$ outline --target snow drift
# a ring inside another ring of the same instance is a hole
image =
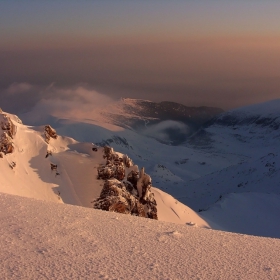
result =
[[[37,200],[4,194],[0,194],[0,218],[1,222],[0,233],[0,261],[1,279],[135,279],[278,279],[280,275],[280,239],[264,238],[223,232],[190,227],[169,223],[92,209]]]

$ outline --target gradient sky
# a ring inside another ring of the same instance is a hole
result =
[[[48,86],[52,83],[62,87],[70,87],[80,84],[85,84],[93,89],[117,98],[121,96],[150,99],[156,101],[170,100],[179,102],[192,106],[204,105],[221,107],[225,109],[272,99],[280,98],[280,1],[268,0],[264,1],[194,0],[187,1],[141,0],[59,1],[27,0],[23,1],[1,0],[0,8],[0,89],[4,90],[14,83],[25,83]]]

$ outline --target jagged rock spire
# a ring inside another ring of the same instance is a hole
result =
[[[157,219],[157,213],[156,202],[154,198],[154,195],[151,191],[151,178],[145,171],[143,167],[139,173],[138,166],[134,165],[131,159],[126,154],[121,157],[109,146],[104,146],[104,157],[106,160],[106,165],[101,165],[98,169],[98,179],[106,180],[105,182],[99,198],[92,202],[95,209],[99,209],[107,211],[111,211],[139,216],[153,219]],[[126,171],[125,167],[131,169],[126,177],[125,171]]]

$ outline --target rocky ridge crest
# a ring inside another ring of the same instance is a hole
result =
[[[14,147],[12,139],[13,139],[16,133],[16,127],[13,123],[11,119],[1,110],[0,113],[0,150],[1,156],[2,158],[4,153],[5,154],[11,153],[14,151]]]
[[[112,147],[106,146],[104,148],[104,157],[106,160],[106,165],[100,165],[98,169],[98,179],[105,180],[104,185],[100,195],[97,199],[93,201],[93,208],[98,209],[143,217],[154,219],[158,219],[157,214],[157,203],[151,190],[152,182],[151,177],[144,172],[144,168],[139,172],[138,166],[133,164],[132,160],[126,155],[121,156],[115,152]],[[126,176],[126,171],[129,174]]]
[[[45,141],[47,141],[45,142],[49,144],[51,138],[56,139],[57,139],[58,135],[57,136],[56,130],[49,125],[46,125],[44,129]]]

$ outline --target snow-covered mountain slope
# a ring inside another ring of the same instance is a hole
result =
[[[255,192],[280,194],[280,189],[279,185],[280,179],[280,160],[279,156],[280,130],[280,100],[274,100],[266,103],[242,108],[225,113],[218,117],[202,131],[193,136],[190,142],[192,147],[201,150],[207,150],[210,152],[228,157],[235,155],[240,158],[239,164],[233,163],[229,166],[224,166],[224,168],[210,173],[195,180],[189,182],[190,189],[196,190],[196,194],[192,195],[192,207],[205,209],[214,202],[222,195],[233,192]],[[198,141],[204,138],[204,144]],[[203,199],[200,198],[203,192]],[[198,190],[196,186],[200,186]],[[200,203],[196,203],[199,199]],[[187,202],[187,200],[182,201]]]
[[[280,158],[278,153],[271,153],[267,150],[267,154],[261,157],[256,157],[248,158],[246,162],[242,162],[236,165],[233,165],[191,181],[188,184],[189,189],[194,192],[190,198],[182,198],[183,201],[195,209],[205,210],[223,196],[230,193],[240,193],[255,192],[268,193],[280,195]]]
[[[210,207],[207,211],[201,212],[202,217],[212,226],[214,222],[213,228],[223,230],[234,232],[241,232],[247,234],[279,238],[280,226],[279,222],[280,204],[280,195],[260,193],[248,192],[246,193],[231,193],[220,199],[217,203]]]
[[[188,227],[184,225],[179,225],[91,209],[31,199],[4,194],[0,194],[0,218],[1,222],[0,233],[1,279],[173,279],[280,279],[280,240]]]
[[[249,201],[251,193],[264,194],[263,201],[267,203],[267,192],[271,197],[272,201],[275,195],[279,195],[279,144],[280,132],[275,125],[280,115],[279,99],[268,103],[246,107],[222,114],[194,135],[183,145],[172,146],[161,143],[150,137],[140,134],[135,131],[118,127],[107,121],[106,123],[101,114],[96,120],[65,120],[58,122],[56,127],[58,134],[71,137],[81,142],[92,142],[102,145],[108,144],[116,150],[129,156],[139,166],[144,166],[147,173],[151,175],[154,186],[175,197],[174,202],[178,200],[196,211],[211,209],[212,205],[218,203],[232,193],[238,193]],[[88,196],[94,196],[90,181],[95,180],[93,171],[92,177],[88,178],[88,168],[80,167],[84,179],[83,189],[75,191],[75,195],[70,195],[65,191],[68,184],[63,182],[54,186],[60,186],[62,200],[68,203],[83,205],[80,200],[89,202]],[[79,153],[90,155],[84,155],[83,161],[90,165],[97,161],[92,158],[98,155],[91,155],[89,151],[90,143],[86,148],[68,147],[65,152],[54,155],[53,159],[61,160],[60,165],[66,170],[72,167],[66,167],[71,161],[70,155],[75,150]],[[255,212],[271,218],[276,221],[278,217],[271,208],[267,211],[259,204],[254,203],[254,194],[252,194],[252,204]],[[220,224],[220,216],[216,213],[217,221],[211,217],[211,228],[227,228]],[[73,170],[68,175],[76,186],[80,181]],[[235,222],[235,228],[230,230],[243,233],[242,218],[239,224]],[[270,228],[264,235],[280,237],[277,227],[272,233]],[[228,119],[228,115],[238,118],[234,123],[223,121]],[[273,127],[271,121],[260,124],[259,119],[269,119],[273,120]],[[52,183],[62,180],[62,176],[54,177]],[[199,220],[191,219],[185,222],[199,224]],[[256,216],[251,221],[261,226],[260,222]],[[112,107],[110,112],[115,113],[120,109]],[[238,206],[239,200],[234,196],[230,199],[237,199],[234,205]],[[218,207],[220,214],[224,215],[224,210]],[[241,208],[246,209],[245,205],[240,205]],[[37,130],[42,131],[38,126]]]
[[[36,132],[17,121],[16,117],[9,114],[4,114],[11,119],[16,126],[17,133],[12,140],[14,148],[13,153],[9,153],[0,159],[1,173],[0,182],[1,180],[0,191],[3,192],[41,199],[45,199],[53,201],[58,201],[57,195],[52,190],[55,186],[54,182],[45,182],[42,178],[50,171],[49,160],[41,161],[37,167],[36,164],[38,157],[45,158],[45,154],[47,150],[47,145],[41,136]],[[37,171],[37,170],[41,171],[40,176]],[[17,165],[13,167],[13,163]],[[55,174],[51,174],[50,178]]]
[[[51,139],[49,144],[46,143],[43,132],[45,127],[38,127],[36,131],[31,128],[21,124],[16,116],[4,113],[0,116],[6,116],[11,119],[15,126],[17,131],[12,140],[14,148],[13,153],[7,153],[0,160],[0,168],[1,172],[0,183],[0,192],[1,192],[56,202],[62,202],[75,205],[87,207],[92,207],[92,201],[99,196],[103,186],[103,182],[97,179],[97,168],[100,164],[104,164],[103,151],[101,147],[93,152],[91,143],[80,143],[71,138],[58,136],[57,139]],[[203,227],[209,227],[207,222],[201,219],[199,215],[169,195],[155,188],[155,199],[160,201],[158,208],[159,219],[166,221],[180,223],[188,223]],[[53,171],[51,168],[51,163],[57,166]]]
[[[265,127],[276,130],[280,127],[280,115],[279,117],[280,98],[275,100],[269,101],[264,103],[243,107],[224,113],[215,118],[212,122],[217,123],[223,125],[231,126],[240,125],[247,125],[249,124],[253,126]]]
[[[277,151],[279,143],[278,130],[267,131],[261,127],[257,128],[258,137],[253,137],[249,130],[253,126],[238,126],[233,128],[217,124],[213,124],[197,135],[193,136],[191,143],[181,146],[169,146],[129,130],[113,131],[95,125],[75,123],[68,124],[57,129],[60,134],[68,135],[81,141],[92,141],[101,145],[110,145],[121,152],[129,155],[140,166],[145,166],[148,173],[152,176],[154,185],[174,196],[181,201],[196,210],[206,209],[223,195],[227,193],[249,191],[260,192],[274,191],[278,193],[279,174],[278,170],[279,160]],[[203,137],[208,139],[202,143]]]
[[[271,199],[275,195],[279,195],[279,168],[280,164],[279,147],[280,131],[278,127],[280,112],[279,100],[274,100],[266,103],[242,108],[223,113],[198,132],[191,136],[184,145],[171,146],[159,142],[154,139],[127,129],[112,130],[101,123],[97,124],[74,121],[61,122],[57,129],[60,134],[69,136],[81,141],[90,141],[103,145],[108,144],[117,150],[130,156],[138,166],[145,166],[148,173],[152,176],[154,185],[173,196],[196,211],[205,210],[231,193],[248,193],[271,194]],[[256,212],[263,211],[263,207],[253,204]],[[242,226],[236,225],[235,231],[242,232]],[[270,215],[269,210],[265,215]],[[254,220],[257,224],[259,220]],[[149,123],[145,124],[149,127]],[[244,195],[249,199],[248,195]],[[264,204],[266,199],[264,196]],[[279,237],[280,233],[276,233]]]

